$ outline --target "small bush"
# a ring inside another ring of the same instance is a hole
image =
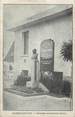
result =
[[[55,82],[54,80],[47,78],[45,79],[41,79],[41,81],[49,90],[51,94],[51,92],[57,94],[61,94],[62,85],[60,84],[63,82]]]
[[[71,83],[68,81],[63,81],[63,86],[62,91],[63,95],[67,96],[68,97],[72,96],[71,92],[72,94],[71,89]]]
[[[14,85],[19,86],[26,86],[26,82],[30,80],[30,79],[31,78],[24,74],[24,72],[23,70],[19,76],[18,76],[16,81],[15,81]]]
[[[14,85],[21,86],[25,86],[26,85],[26,81],[27,81],[25,77],[19,76],[18,76],[16,81],[15,81]]]
[[[42,74],[44,75],[41,74],[41,77],[40,82],[42,83],[49,89],[50,93],[53,92],[51,93],[62,95],[69,97],[71,96],[72,98],[72,93],[71,89],[72,85],[69,81],[64,81],[66,80],[63,81],[60,77],[56,77],[55,75],[55,78],[52,76],[45,74],[47,75]],[[61,79],[58,79],[59,78]]]
[[[28,72],[25,70],[23,70],[19,76],[18,75],[16,82],[15,80],[14,85],[19,86],[26,86],[26,82],[31,80],[32,79],[28,76]]]
[[[46,74],[42,73],[41,74],[41,82],[49,89],[50,93],[58,94],[61,95],[62,93],[62,76],[63,76],[62,72],[47,72]]]

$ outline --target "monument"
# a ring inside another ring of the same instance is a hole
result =
[[[54,44],[53,40],[49,39],[46,39],[48,40],[44,40],[41,44],[40,51],[40,71],[43,72],[49,72],[50,70],[50,72],[54,70]]]
[[[32,62],[31,76],[31,87],[34,88],[38,88],[39,86],[39,64],[37,50],[35,49],[33,49]]]
[[[62,89],[62,83],[63,73],[61,72],[54,71],[54,44],[53,40],[49,39],[46,40],[45,40],[41,43],[40,54],[40,69],[42,81],[45,77],[45,79],[49,79],[49,83],[50,81],[48,88],[51,88],[49,89],[50,91],[51,92],[57,93],[55,92],[61,93]],[[44,84],[45,86],[45,83]]]

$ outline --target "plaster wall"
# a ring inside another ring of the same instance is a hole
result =
[[[15,75],[17,75],[22,71],[20,70],[26,69],[26,70],[28,69],[29,70],[29,74],[31,74],[31,70],[32,68],[31,63],[32,59],[31,61],[32,51],[35,47],[36,48],[38,53],[38,58],[40,62],[40,45],[42,41],[48,39],[52,39],[54,42],[55,43],[54,48],[54,71],[64,72],[63,73],[63,75],[70,76],[71,70],[71,63],[69,62],[64,62],[61,56],[60,52],[63,42],[68,42],[68,40],[72,40],[72,15],[70,14],[68,15],[59,17],[55,19],[49,21],[45,21],[34,25],[29,27],[30,28],[25,28],[21,30],[15,32],[15,46],[14,59],[15,71]],[[23,52],[24,54],[24,45],[22,36],[22,32],[26,32],[24,31],[29,31],[29,51],[28,55],[24,55]]]

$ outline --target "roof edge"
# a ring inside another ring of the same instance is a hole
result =
[[[38,14],[31,17],[26,20],[25,21],[25,22],[21,24],[16,26],[9,29],[7,30],[9,31],[13,31],[14,32],[22,29],[23,28],[27,27],[40,22],[45,20],[46,22],[46,20],[54,18],[60,16],[67,14],[72,13],[72,5],[62,5],[64,6],[59,5],[61,6],[56,6],[56,7],[46,11]],[[36,16],[36,17],[35,18],[35,16]]]

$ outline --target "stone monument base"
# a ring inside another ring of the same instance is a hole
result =
[[[49,91],[43,84],[39,82],[40,83],[37,82],[33,83],[32,84],[29,80],[26,85],[27,88],[30,88],[35,90],[36,89],[40,90],[38,89],[40,89],[44,92],[49,93]]]

